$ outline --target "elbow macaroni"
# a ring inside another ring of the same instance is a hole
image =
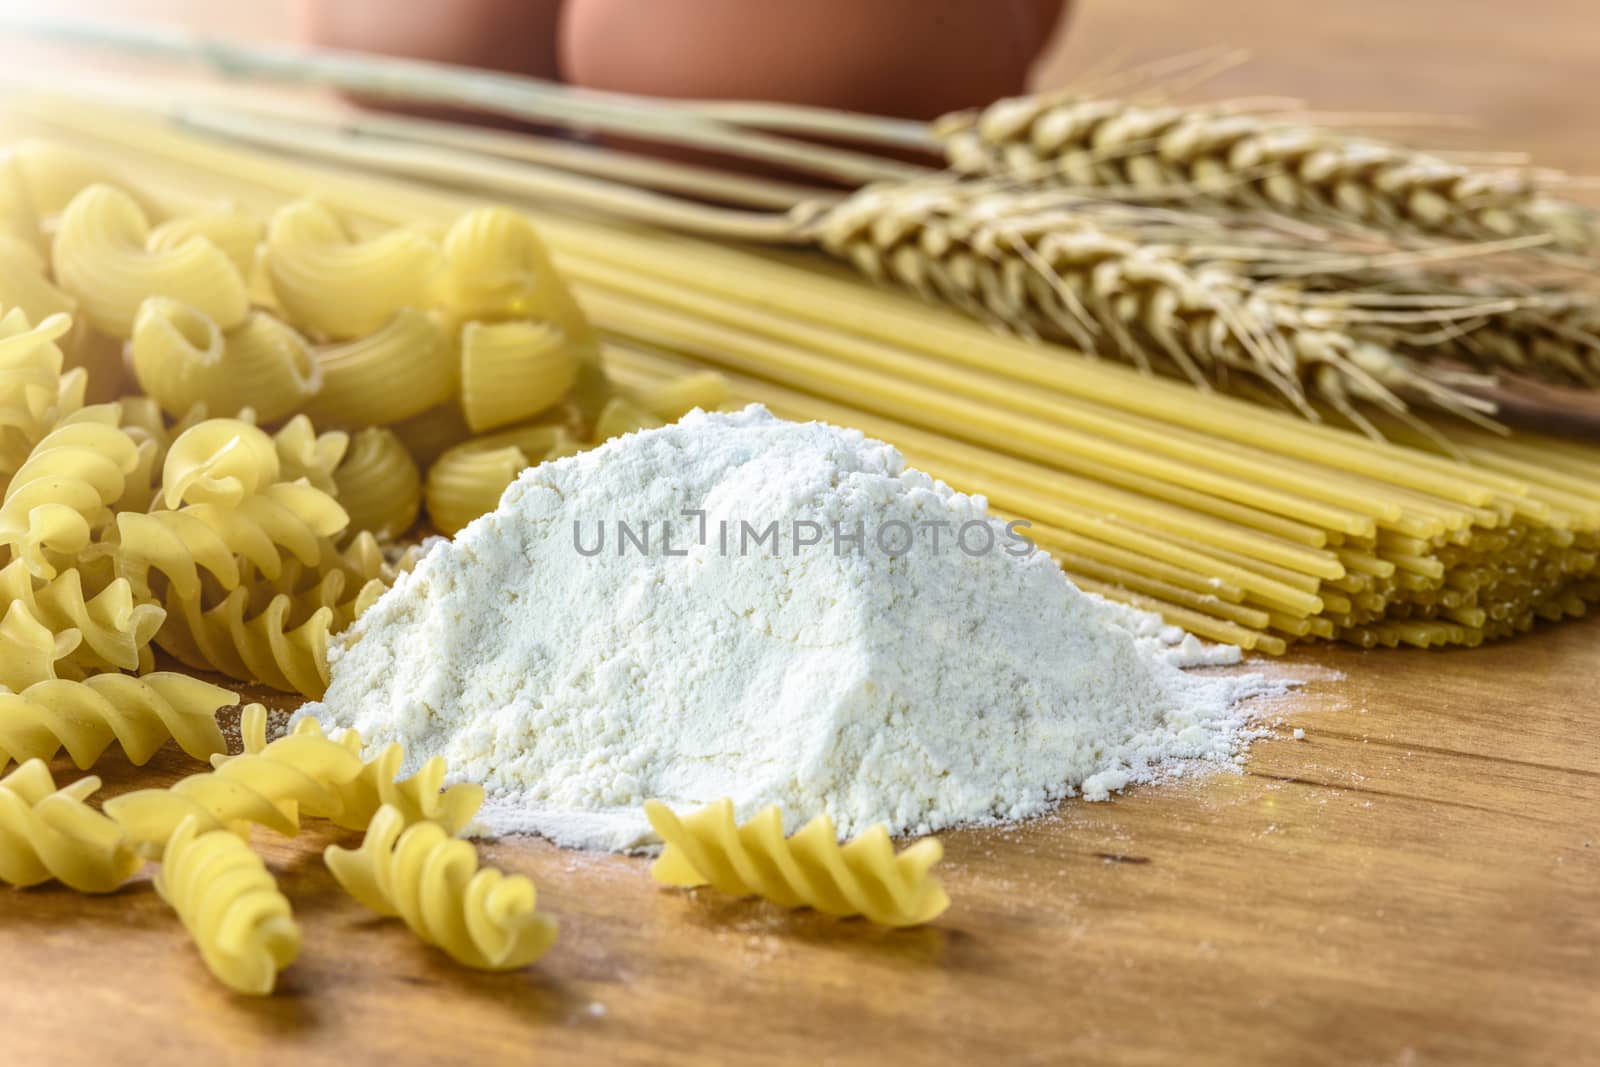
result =
[[[315,395],[321,384],[320,370],[304,339],[293,329],[267,312],[252,311],[235,327],[225,331],[198,309],[167,298],[150,298],[141,305],[133,325],[129,350],[133,370],[141,389],[177,417],[202,404],[210,414],[232,416],[249,407],[261,420],[276,421],[298,410]]]
[[[348,453],[334,475],[337,488],[337,498],[350,516],[350,530],[367,531],[384,540],[400,537],[414,525],[421,507],[422,489],[421,474],[414,460],[394,433],[384,428],[370,428],[355,435]]]

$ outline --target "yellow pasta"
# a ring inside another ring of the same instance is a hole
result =
[[[9,476],[19,468],[40,438],[60,420],[81,405],[83,393],[82,372],[63,373],[64,355],[58,343],[73,327],[67,315],[53,315],[34,325],[19,307],[0,314],[0,475]]]
[[[302,407],[320,388],[321,376],[317,363],[302,336],[268,312],[252,311],[236,326],[225,331],[199,310],[174,300],[153,297],[141,304],[133,327],[129,351],[132,368],[143,392],[156,399],[169,414],[179,416],[202,404],[213,415],[233,416],[248,407],[263,421],[277,421]]]
[[[664,421],[626,397],[615,397],[604,405],[595,421],[593,436],[599,442],[644,429],[655,428],[664,425]]]
[[[13,148],[0,157],[0,236],[16,240],[38,253],[47,251],[48,243],[43,236],[39,215],[34,205],[22,173],[17,149]]]
[[[74,197],[62,214],[52,247],[52,262],[59,287],[79,301],[83,313],[95,328],[116,338],[130,338],[139,308],[148,297],[166,297],[190,306],[226,330],[244,321],[250,305],[241,273],[223,251],[203,237],[194,237],[172,249],[152,251],[147,248],[149,229],[144,212],[127,192],[107,185],[92,185]]]
[[[232,991],[250,995],[267,995],[273,990],[277,974],[293,962],[300,949],[300,934],[289,904],[259,857],[237,835],[224,831],[199,832],[191,819],[176,829],[164,847],[165,858],[154,879],[157,892],[174,909],[194,940],[208,969]]]
[[[942,846],[936,838],[923,838],[897,854],[886,830],[878,825],[840,847],[832,820],[821,814],[786,840],[780,809],[771,805],[742,825],[736,824],[732,800],[723,799],[681,818],[659,801],[646,802],[645,813],[666,847],[651,869],[652,877],[668,886],[691,887],[708,884],[731,896],[758,896],[784,907],[809,907],[833,916],[862,916],[884,925],[903,926],[929,922],[949,907],[948,896],[928,871],[942,858]]]
[[[0,569],[0,606],[22,605],[31,616],[54,633],[71,630],[80,634],[82,645],[68,655],[81,670],[148,670],[151,665],[147,648],[166,614],[158,605],[136,602],[130,583],[118,578],[90,597],[85,593],[80,572],[69,568],[47,582],[36,579],[18,559]]]
[[[174,217],[152,229],[147,239],[147,247],[152,251],[162,252],[174,250],[196,237],[207,240],[225,253],[243,277],[248,278],[254,269],[257,251],[265,231],[265,226],[259,219],[245,212],[236,210],[212,210]]]
[[[327,817],[345,828],[365,830],[380,808],[388,806],[399,812],[406,825],[424,821],[436,823],[452,836],[466,828],[481,806],[485,791],[476,783],[457,783],[446,788],[442,785],[448,771],[445,759],[436,756],[426,762],[412,777],[401,780],[399,776],[405,758],[402,746],[392,742],[364,764],[361,773],[349,782],[327,783],[336,795],[336,802],[324,810],[302,804],[304,814]],[[241,716],[240,731],[245,753],[266,751],[266,711],[259,705],[250,705]],[[292,734],[321,738],[325,736],[319,721],[306,717],[298,722]],[[361,737],[354,729],[345,729],[336,742],[358,756],[362,753]],[[223,758],[213,756],[213,763],[221,764]]]
[[[18,691],[45,680],[58,678],[57,664],[77,649],[80,638],[76,631],[69,630],[58,632],[38,621],[23,603],[12,602],[0,618],[0,690]]]
[[[18,692],[0,690],[0,766],[33,758],[50,759],[62,748],[79,768],[89,768],[113,742],[120,744],[131,763],[142,765],[170,738],[189,756],[204,759],[226,747],[214,717],[218,708],[238,703],[236,694],[184,674],[157,672],[137,678],[120,674],[100,674],[78,681],[55,679],[40,681]]]
[[[318,425],[359,426],[385,425],[411,418],[455,396],[457,372],[446,333],[432,315],[409,306],[398,311],[369,335],[319,350],[316,357],[323,382],[317,395],[306,404],[306,411]]]
[[[335,620],[335,610],[320,606],[301,619],[293,599],[285,595],[274,596],[261,610],[252,610],[249,589],[235,588],[214,606],[204,607],[198,599],[187,599],[170,590],[165,600],[167,620],[155,637],[157,645],[181,663],[196,670],[214,670],[229,677],[312,698],[321,697],[328,684],[328,644]]]
[[[283,477],[291,481],[304,478],[315,488],[330,494],[335,492],[334,472],[344,458],[349,446],[349,435],[341,431],[317,432],[309,417],[297,414],[273,435]]]
[[[84,803],[102,784],[91,775],[58,790],[46,762],[33,758],[0,780],[0,883],[29,888],[54,879],[79,892],[99,894],[115,891],[142,866],[144,861],[115,822]]]
[[[25,139],[12,148],[11,157],[15,162],[23,193],[36,216],[41,218],[61,213],[80,192],[95,184],[113,185],[123,189],[143,211],[148,212],[155,207],[141,190],[122,186],[119,175],[97,157],[56,141]]]
[[[77,301],[52,283],[48,276],[48,264],[35,247],[13,234],[0,232],[0,305],[7,309],[21,308],[31,322],[40,322],[54,314],[76,314]]]
[[[255,426],[239,419],[219,418],[203,421],[187,429],[174,440],[165,454],[162,471],[163,500],[168,508],[176,508],[184,504],[213,504],[235,506],[264,486],[278,481],[281,469],[278,449],[274,440]]]
[[[674,422],[695,408],[711,411],[727,405],[731,399],[731,387],[725,376],[714,371],[701,371],[669,379],[656,384],[630,391],[627,397],[636,407],[665,422]]]
[[[110,506],[122,496],[128,477],[139,466],[138,444],[118,427],[120,411],[114,404],[85,408],[69,416],[41,439],[12,477],[0,505],[0,545],[8,545],[36,576],[47,579],[56,576],[55,553],[77,554],[89,546],[92,531],[110,520]]]
[[[479,868],[473,845],[450,836],[444,828],[428,821],[408,825],[401,811],[385,804],[373,818],[360,850],[347,850],[331,845],[324,853],[326,863],[345,891],[376,914],[401,917],[422,941],[441,949],[460,964],[475,969],[503,971],[522,968],[544,955],[557,938],[556,920],[536,910],[537,896],[533,883],[523,875],[506,875],[494,868]]]
[[[371,532],[381,539],[392,539],[408,531],[415,523],[421,506],[422,492],[421,474],[415,461],[395,434],[385,428],[370,428],[356,434],[344,461],[335,473],[338,501],[350,516],[350,530]]]
[[[300,812],[338,810],[337,788],[354,780],[363,771],[360,758],[346,748],[321,737],[291,734],[255,751],[216,761],[215,769],[190,775],[169,787],[137,790],[106,800],[103,810],[145,854],[157,859],[168,837],[185,822],[192,822],[199,833],[221,830],[239,831],[250,825],[260,825],[289,836],[298,833]],[[249,714],[266,714],[246,709]]]
[[[469,322],[461,330],[461,405],[468,426],[477,433],[531,420],[558,403],[576,382],[579,361],[565,332],[551,323],[515,320],[497,323]]]
[[[443,263],[439,247],[426,236],[411,230],[393,229],[365,242],[354,237],[333,210],[311,199],[282,206],[271,218],[265,245],[265,269],[280,306],[297,326],[326,338],[355,338],[377,331],[402,307],[422,305]]]
[[[239,556],[270,580],[282,574],[285,554],[313,566],[322,558],[322,540],[344,531],[349,517],[331,496],[304,482],[280,482],[264,487],[232,508],[209,503],[189,505],[176,511],[122,512],[116,515],[116,544],[108,546],[118,575],[128,579],[138,595],[149,595],[151,573],[164,574],[176,595],[186,601],[199,598],[201,591],[200,571],[208,572],[225,589],[233,589],[240,583]]]
[[[464,441],[472,435],[458,403],[453,399],[449,402],[432,408],[425,412],[390,426],[417,462],[425,469],[449,448]]]

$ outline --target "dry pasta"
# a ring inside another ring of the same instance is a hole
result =
[[[300,409],[321,387],[320,369],[304,339],[292,328],[268,312],[252,311],[232,328],[225,330],[200,310],[175,300],[157,297],[146,300],[138,309],[129,346],[132,368],[142,390],[175,417],[201,405],[212,415],[234,415],[248,407],[263,421],[274,422]]]
[[[56,555],[80,553],[89,546],[92,531],[110,519],[109,507],[121,497],[129,476],[139,464],[137,444],[117,427],[120,412],[114,404],[85,408],[71,415],[41,439],[11,479],[0,505],[0,545],[9,545],[36,576],[48,579],[57,575]]]
[[[97,674],[80,681],[53,679],[38,682],[18,692],[0,691],[0,766],[33,758],[50,759],[62,748],[78,767],[88,769],[114,741],[120,745],[132,764],[142,765],[170,738],[187,754],[200,760],[226,748],[214,716],[218,708],[238,703],[238,697],[227,690],[184,674],[157,671],[138,678],[120,674]]]
[[[207,608],[197,599],[185,599],[170,590],[165,600],[167,620],[155,637],[157,645],[181,663],[196,670],[214,670],[236,680],[257,683],[277,690],[317,698],[325,692],[328,682],[328,647],[335,620],[335,608],[317,607],[301,619],[295,600],[286,595],[275,596],[260,610],[252,610],[249,589],[235,588],[216,604]]]
[[[321,349],[316,356],[323,380],[318,394],[305,408],[318,425],[362,426],[383,425],[408,419],[454,397],[457,373],[444,330],[431,314],[406,306],[366,336]]]
[[[380,915],[399,916],[423,942],[440,948],[461,965],[477,969],[503,971],[525,967],[545,954],[558,936],[556,920],[537,910],[535,885],[523,875],[506,875],[494,868],[479,868],[472,844],[452,837],[437,823],[421,822],[408,825],[400,810],[385,804],[373,818],[361,847],[354,851],[331,846],[324,852],[326,864],[344,889],[360,903]]]
[[[84,803],[102,784],[91,775],[58,790],[46,762],[33,758],[0,780],[0,883],[29,888],[54,879],[79,892],[100,894],[115,891],[141,867],[144,861],[115,822]]]
[[[21,308],[31,322],[40,322],[54,314],[75,314],[78,302],[52,283],[48,276],[46,261],[32,245],[9,233],[0,233],[0,294],[4,295],[0,303],[7,309]]]
[[[82,645],[69,655],[78,668],[94,670],[148,670],[151,666],[147,648],[166,615],[158,605],[136,601],[129,582],[117,578],[91,597],[85,592],[80,571],[69,568],[47,582],[35,578],[20,559],[0,568],[0,605],[22,605],[33,618],[56,634],[69,629],[80,634]]]
[[[0,688],[9,691],[21,690],[36,683],[58,677],[57,664],[78,647],[79,635],[73,630],[57,632],[36,619],[24,604],[12,601],[0,619]]]
[[[929,922],[948,908],[948,896],[929,872],[942,856],[942,846],[936,838],[923,838],[897,854],[885,829],[878,825],[840,847],[832,820],[822,814],[785,839],[782,814],[774,804],[743,824],[736,824],[732,800],[723,799],[681,818],[659,801],[647,802],[644,811],[667,846],[650,871],[655,880],[671,886],[690,887],[708,884],[732,896],[758,896],[784,907],[809,907],[837,917],[860,915],[884,925],[903,926]]]
[[[279,304],[298,326],[326,338],[355,338],[378,331],[401,308],[423,304],[443,261],[438,246],[424,235],[407,229],[392,229],[367,242],[354,238],[335,212],[317,201],[303,200],[281,207],[272,217],[265,244],[265,266]]]
[[[306,479],[313,487],[330,494],[335,492],[334,472],[344,457],[349,446],[349,435],[341,431],[330,431],[319,433],[306,415],[296,415],[273,435],[282,473],[286,480]]]
[[[151,229],[146,246],[152,251],[162,252],[176,249],[194,238],[204,239],[224,252],[242,276],[248,278],[254,269],[257,251],[265,231],[265,226],[259,219],[245,212],[236,210],[212,210],[176,216]]]
[[[172,442],[164,458],[161,477],[163,500],[168,508],[176,508],[184,504],[213,504],[236,506],[263,486],[279,481],[281,466],[277,445],[272,438],[252,424],[231,417],[205,420],[187,429]]]
[[[531,420],[559,402],[575,384],[579,362],[570,339],[558,326],[545,322],[515,320],[497,323],[469,322],[461,330],[461,405],[468,426],[477,433]]]
[[[408,531],[416,521],[421,506],[422,492],[421,474],[416,463],[397,436],[388,429],[377,427],[355,433],[348,453],[335,473],[338,500],[350,516],[350,530],[369,531],[381,539],[392,539]]]
[[[128,193],[108,185],[92,185],[74,197],[62,214],[52,247],[52,261],[59,287],[78,300],[83,313],[94,328],[118,338],[130,338],[140,305],[149,297],[170,297],[194,308],[225,329],[239,324],[250,308],[243,277],[226,254],[208,240],[197,236],[172,249],[152,251],[147,248],[149,229],[144,212]]]
[[[254,752],[219,760],[213,770],[190,775],[169,787],[137,790],[107,800],[103,808],[135,844],[156,860],[169,836],[185,822],[193,822],[197,831],[235,830],[248,825],[260,825],[289,836],[299,832],[299,812],[337,810],[337,787],[355,779],[362,771],[361,758],[344,747],[319,737],[291,734]]]
[[[711,411],[727,405],[731,399],[731,390],[726,376],[714,371],[702,371],[688,374],[629,392],[628,398],[636,407],[665,422],[673,422],[696,408]]]
[[[446,788],[442,785],[449,770],[443,757],[431,758],[408,779],[399,778],[405,755],[399,743],[390,743],[371,759],[365,761],[361,773],[349,782],[329,783],[337,798],[326,810],[303,805],[304,814],[329,817],[340,826],[365,830],[381,807],[387,806],[398,812],[406,825],[426,821],[438,824],[451,836],[461,832],[471,821],[483,802],[484,788],[474,783],[457,783]],[[267,750],[265,708],[252,704],[241,716],[240,731],[245,753],[258,753]],[[300,719],[292,734],[325,737],[320,723],[313,718]],[[336,742],[359,756],[362,750],[362,740],[355,730],[345,730]],[[214,764],[222,762],[222,757],[213,757]]]
[[[595,422],[594,437],[601,441],[645,429],[658,427],[664,424],[663,420],[626,397],[619,396],[611,399],[605,404]]]
[[[82,407],[86,376],[80,371],[62,372],[64,356],[57,342],[71,330],[71,320],[65,315],[53,315],[34,326],[21,309],[11,309],[0,316],[0,475],[8,478],[26,461],[34,446],[58,421]]]
[[[165,858],[154,879],[157,892],[175,910],[197,946],[208,969],[227,987],[242,994],[267,995],[273,990],[277,974],[297,958],[301,939],[288,902],[259,857],[234,833],[218,830],[201,833],[190,819],[174,830],[164,849]]]
[[[472,435],[459,404],[453,400],[390,426],[417,462],[425,469],[449,448],[462,442]]]

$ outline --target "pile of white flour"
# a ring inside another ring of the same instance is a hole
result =
[[[653,797],[683,809],[729,795],[743,818],[777,802],[794,825],[826,811],[846,836],[883,821],[896,833],[1029,816],[1076,792],[1093,797],[1155,774],[1171,759],[1234,760],[1249,726],[1240,701],[1267,688],[1260,678],[1188,676],[1178,663],[1237,659],[1237,650],[1208,649],[1154,618],[1079,592],[1048,557],[985,513],[985,504],[907,467],[893,447],[829,425],[786,423],[755,407],[736,414],[700,414],[523,473],[496,510],[434,549],[342,637],[325,700],[302,709],[331,725],[356,727],[371,745],[401,741],[411,769],[435,754],[448,758],[454,777],[486,785],[485,830],[537,833],[571,846],[623,849],[651,840],[639,805]]]

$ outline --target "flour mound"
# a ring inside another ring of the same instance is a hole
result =
[[[826,812],[846,837],[882,821],[896,834],[1031,816],[1084,787],[1093,796],[1154,775],[1170,759],[1234,760],[1248,719],[1238,702],[1266,687],[1260,678],[1185,675],[1177,663],[1226,661],[1238,652],[1209,650],[1152,617],[1079,592],[1044,552],[1027,552],[978,498],[957,493],[906,464],[894,448],[836,426],[784,422],[756,406],[735,414],[701,414],[524,472],[493,512],[433,549],[340,639],[325,700],[302,709],[331,725],[356,727],[369,744],[403,743],[410,770],[442,754],[456,778],[482,782],[490,796],[483,818],[488,832],[534,832],[571,846],[625,850],[652,840],[639,805],[656,797],[682,810],[728,795],[742,818],[777,802],[793,826]],[[780,536],[740,552],[740,531],[774,524]],[[648,551],[616,535],[618,521],[648,535]]]

